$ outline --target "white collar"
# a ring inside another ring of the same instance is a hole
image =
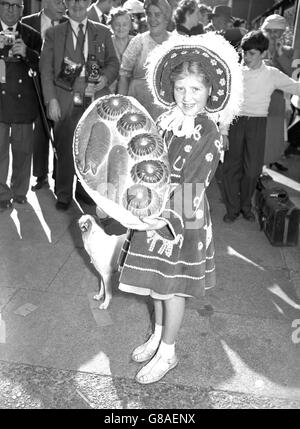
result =
[[[256,69],[252,69],[247,66],[243,66],[243,70],[247,72],[253,73],[257,73],[261,71],[266,68],[266,66],[263,61],[260,67]]]
[[[184,115],[181,109],[176,105],[172,110],[161,116],[159,123],[160,126],[163,130],[172,131],[176,137],[184,137],[189,138],[193,135],[195,127],[195,120],[198,115],[194,116],[188,116]]]
[[[73,20],[70,18],[69,19],[71,26],[74,32],[77,34],[79,28],[79,24],[83,24],[83,32],[87,31],[86,30],[87,22],[88,18],[87,17],[82,21],[80,22]]]
[[[13,28],[13,31],[16,31],[16,28],[18,23],[14,24],[16,25],[10,26],[9,26],[6,24],[1,20],[1,23],[3,31],[7,30],[9,28]]]

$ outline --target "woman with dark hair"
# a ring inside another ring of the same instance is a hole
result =
[[[181,0],[178,5],[174,12],[173,17],[176,27],[175,31],[179,34],[185,35],[189,36],[203,33],[203,26],[199,22],[199,8],[198,4],[196,0]]]
[[[153,97],[150,92],[147,85],[145,75],[145,65],[148,55],[155,47],[168,39],[171,33],[166,30],[171,16],[171,8],[167,0],[145,0],[144,7],[149,31],[137,35],[132,39],[123,55],[120,71],[120,75],[118,89],[119,94],[131,96],[137,99],[146,109],[155,121],[164,110],[153,103]]]

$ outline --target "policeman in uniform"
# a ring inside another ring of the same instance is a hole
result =
[[[33,136],[34,122],[38,114],[38,102],[33,81],[29,73],[30,70],[38,70],[38,64],[42,41],[40,34],[30,27],[20,22],[24,6],[22,0],[0,1],[0,212],[12,207],[12,201],[21,204],[27,203],[26,195],[28,191],[31,171],[31,161],[33,146]],[[7,185],[9,162],[9,147],[10,143],[12,154],[12,173],[10,186]]]

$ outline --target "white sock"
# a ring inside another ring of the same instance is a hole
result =
[[[162,327],[163,329],[162,325],[159,325],[155,323],[155,326],[154,331],[152,335],[154,336],[152,337],[156,339],[156,340],[160,341],[162,334]]]
[[[175,353],[175,343],[171,344],[167,344],[162,341],[161,342],[158,350],[158,354],[159,353],[167,359],[169,359],[173,357]]]

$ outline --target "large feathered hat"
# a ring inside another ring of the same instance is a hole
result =
[[[239,58],[237,53],[230,43],[224,39],[224,37],[213,32],[201,35],[188,37],[180,35],[172,35],[169,40],[160,45],[151,52],[147,61],[147,81],[156,103],[165,108],[170,108],[175,106],[173,85],[170,79],[170,75],[173,69],[181,63],[185,61],[197,61],[201,63],[203,70],[207,75],[212,83],[212,91],[207,103],[206,109],[208,114],[212,119],[227,124],[231,123],[234,118],[238,113],[242,100],[243,85],[241,68],[239,64]]]

